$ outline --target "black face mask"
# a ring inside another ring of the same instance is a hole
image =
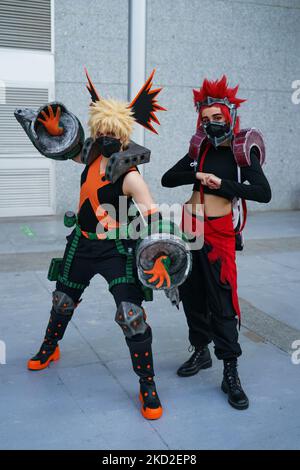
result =
[[[115,153],[119,152],[121,148],[121,143],[119,139],[112,137],[106,136],[102,136],[96,139],[96,141],[99,146],[99,150],[104,157],[108,158]]]
[[[203,124],[203,127],[208,137],[214,145],[216,147],[231,137],[232,134],[231,127],[228,123],[224,122],[217,122],[214,121]]]

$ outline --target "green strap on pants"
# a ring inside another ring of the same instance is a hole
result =
[[[82,284],[70,281],[69,277],[72,263],[79,243],[80,238],[82,235],[81,229],[76,220],[75,230],[75,234],[66,255],[63,272],[62,274],[58,274],[56,278],[47,276],[51,280],[57,280],[68,287],[80,290],[84,290],[87,286],[87,284]],[[119,253],[126,256],[126,275],[113,279],[108,285],[109,291],[113,286],[125,283],[133,284],[137,285],[140,282],[133,276],[133,268],[134,256],[131,250],[125,248],[121,239],[116,238],[115,240],[116,247]],[[142,285],[145,301],[153,301],[153,290]],[[97,234],[88,233],[90,239],[98,239]]]
[[[127,251],[122,242],[120,239],[115,239],[115,241],[116,247],[119,253],[123,255],[126,255],[127,259],[126,260],[126,275],[113,279],[109,284],[109,289],[110,291],[113,286],[123,283],[129,283],[136,284],[136,280],[134,276],[133,275],[133,256],[132,252],[128,251]]]
[[[71,288],[82,290],[84,290],[87,286],[87,284],[82,284],[73,282],[69,280],[69,275],[71,267],[79,242],[81,235],[81,231],[80,229],[77,225],[75,229],[76,231],[70,246],[66,254],[66,258],[64,266],[63,274],[62,275],[58,275],[58,281]]]
[[[134,257],[132,251],[127,251],[120,239],[116,239],[115,241],[117,249],[119,253],[127,256],[126,265],[126,275],[124,276],[113,279],[109,284],[109,291],[114,286],[119,284],[126,283],[137,284],[139,281],[134,277],[133,272],[133,267]],[[152,289],[146,287],[146,286],[141,285],[143,292],[145,301],[153,301],[153,293]]]

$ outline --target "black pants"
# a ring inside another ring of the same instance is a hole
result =
[[[218,262],[211,264],[206,256],[211,247],[204,245],[202,249],[192,251],[193,265],[191,274],[187,279],[179,288],[180,298],[182,301],[189,329],[189,339],[191,344],[196,347],[202,347],[214,341],[215,353],[218,359],[228,359],[235,358],[241,355],[241,350],[238,340],[238,335],[236,314],[234,310],[232,302],[231,289],[229,285],[225,285],[220,282],[220,263]]]
[[[70,296],[75,303],[79,300],[84,290],[89,284],[91,279],[97,274],[102,275],[109,284],[113,279],[126,276],[126,270],[127,256],[118,252],[115,240],[91,240],[81,237],[78,246],[74,255],[69,273],[69,281],[74,283],[84,285],[80,289],[68,286],[60,281],[56,282],[56,289],[66,293]],[[123,283],[115,285],[110,289],[117,307],[123,301],[135,303],[137,305],[141,305],[144,298],[143,292],[140,283]],[[75,230],[67,238],[68,242],[64,254],[63,262],[61,268],[61,274],[63,274],[68,253],[73,239],[75,235]],[[129,247],[134,250],[135,246],[135,242],[130,240],[121,240],[125,250]],[[137,278],[136,267],[133,264],[133,277]]]
[[[81,236],[70,263],[70,254],[72,251],[72,244],[75,234],[74,230],[67,238],[68,242],[65,251],[62,265],[61,266],[60,275],[63,276],[66,266],[70,266],[68,273],[68,283],[80,284],[81,288],[71,286],[58,280],[56,284],[56,289],[65,293],[70,296],[75,303],[79,301],[84,290],[89,284],[94,275],[99,274],[103,276],[109,284],[117,278],[132,277],[135,282],[127,283],[123,282],[112,286],[110,291],[114,298],[117,307],[122,302],[130,302],[140,306],[144,299],[144,295],[141,284],[138,281],[135,263],[128,269],[128,257],[126,253],[130,248],[134,256],[136,242],[131,240],[121,240],[123,254],[118,248],[114,240],[89,240]],[[126,342],[129,348],[130,353],[134,370],[140,379],[140,383],[149,381],[153,387],[154,370],[153,366],[152,349],[151,345],[152,341],[151,327],[147,324],[146,332],[134,335],[132,338],[126,338]]]

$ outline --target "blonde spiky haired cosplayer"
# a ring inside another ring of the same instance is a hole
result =
[[[158,111],[166,110],[157,103],[156,97],[162,88],[152,89],[152,80],[155,72],[155,68],[141,89],[131,103],[125,103],[110,99],[103,99],[98,93],[92,82],[86,69],[85,70],[88,82],[87,88],[91,96],[92,101],[90,111],[89,125],[91,133],[91,137],[95,139],[98,133],[105,134],[113,134],[121,141],[123,148],[129,144],[130,137],[133,130],[133,123],[137,122],[149,130],[157,134],[157,132],[154,128],[151,123],[153,121],[158,124],[160,124],[155,114]]]
[[[90,129],[91,137],[95,140],[100,134],[107,135],[111,134],[121,141],[122,147],[123,149],[127,147],[129,143],[135,121],[132,110],[128,108],[128,104],[112,99],[102,99],[96,101],[91,104],[89,112],[89,119],[88,124]]]

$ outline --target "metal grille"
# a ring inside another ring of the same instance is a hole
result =
[[[2,208],[3,209],[17,208],[19,211],[19,215],[22,215],[21,208],[24,208],[24,215],[26,215],[28,208],[43,207],[48,207],[51,205],[50,194],[50,188],[51,184],[50,179],[50,168],[45,168],[15,169],[11,169],[0,169],[0,213]]]
[[[51,51],[51,0],[0,0],[0,47],[18,48],[38,50]]]
[[[28,88],[18,88],[8,87],[5,92],[6,94],[5,104],[0,104],[0,158],[5,155],[26,156],[35,154],[40,155],[30,141],[23,129],[14,117],[14,110],[18,107],[22,108],[26,107],[30,108],[37,109],[42,105],[48,102],[48,89]]]

